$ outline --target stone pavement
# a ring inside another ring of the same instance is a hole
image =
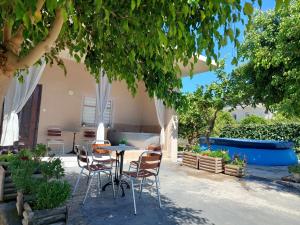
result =
[[[240,179],[220,174],[213,174],[178,165],[179,164],[163,161],[160,179],[161,180],[162,208],[158,207],[156,196],[150,181],[148,190],[145,190],[141,199],[137,198],[137,215],[133,215],[133,209],[131,191],[127,189],[125,198],[119,197],[115,200],[113,199],[111,189],[109,188],[99,196],[96,189],[96,181],[92,187],[92,192],[83,207],[81,204],[83,198],[86,185],[86,179],[82,180],[78,191],[74,198],[69,200],[69,224],[74,225],[152,225],[160,224],[167,225],[175,224],[186,225],[206,224],[211,225],[300,225],[300,193],[278,184],[270,179],[261,178],[258,176],[250,176],[246,178]],[[68,167],[66,170],[67,179],[74,184],[79,171],[77,167]],[[5,204],[0,204],[0,222],[2,222],[3,209]],[[20,224],[14,221],[11,223],[2,223],[5,224],[15,225]],[[12,213],[14,204],[10,203]],[[12,218],[16,214],[9,214]]]

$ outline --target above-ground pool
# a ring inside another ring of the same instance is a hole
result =
[[[223,138],[210,138],[211,150],[226,150],[229,154],[232,159],[236,154],[241,158],[246,160],[248,164],[258,165],[273,166],[285,166],[295,164],[299,161],[293,149],[293,143],[286,141],[262,140],[245,139]],[[200,137],[200,143],[201,149],[207,149],[206,139],[204,137]]]

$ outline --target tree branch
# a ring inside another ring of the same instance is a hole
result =
[[[7,43],[11,37],[11,32],[12,30],[10,26],[9,25],[8,21],[5,21],[5,23],[3,29],[3,43]]]
[[[17,69],[24,69],[29,67],[38,61],[45,53],[49,51],[54,44],[57,39],[62,28],[64,22],[62,10],[63,9],[59,8],[56,11],[56,16],[48,35],[45,39],[37,44],[27,55],[22,58],[18,60],[17,67]]]
[[[9,40],[7,44],[7,48],[13,53],[18,56],[21,50],[21,46],[24,40],[23,35],[24,26],[21,24],[18,29],[15,35],[11,38]]]
[[[37,12],[41,11],[42,8],[45,2],[45,0],[38,0],[36,6],[36,12],[39,11]]]

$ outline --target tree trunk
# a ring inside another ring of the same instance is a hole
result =
[[[206,138],[206,142],[208,147],[208,150],[210,150],[210,143],[209,139],[212,132],[214,128],[216,119],[217,117],[217,115],[220,110],[218,109],[214,112],[213,117],[209,122],[209,125],[207,130],[206,131],[206,135],[205,133]]]
[[[4,75],[0,75],[0,115],[2,115],[2,111],[3,101],[9,87],[12,81],[13,77],[14,76],[9,76],[9,77]]]

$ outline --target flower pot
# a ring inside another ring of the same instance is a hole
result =
[[[224,165],[224,161],[222,158],[212,157],[204,155],[199,155],[198,158],[199,165],[199,169],[202,170],[214,173],[222,173],[223,171]]]
[[[184,152],[183,154],[183,158],[182,165],[198,169],[198,155],[194,153],[188,152]]]
[[[239,177],[241,177],[245,176],[245,167],[234,165],[226,164],[228,165],[225,165],[224,169],[224,173],[227,175]]]
[[[33,210],[29,203],[25,202],[24,205],[23,218],[22,223],[23,225],[40,224],[46,225],[51,224],[66,224],[68,215],[67,205],[51,209],[37,210]]]

